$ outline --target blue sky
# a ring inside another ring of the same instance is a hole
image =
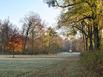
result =
[[[47,6],[48,5],[44,3],[43,0],[0,0],[0,19],[3,20],[8,18],[9,16],[10,21],[14,24],[19,26],[21,29],[21,24],[20,26],[21,21],[26,14],[27,16],[30,12],[34,12],[39,14],[42,19],[43,20],[49,25],[51,25],[55,23],[58,15],[60,14],[60,10],[54,8],[50,8]]]

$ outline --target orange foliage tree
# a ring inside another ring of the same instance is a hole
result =
[[[18,53],[22,52],[23,44],[23,38],[22,40],[23,37],[19,34],[15,34],[9,39],[8,46],[8,51],[9,49],[12,53],[13,51],[13,55],[14,53]]]

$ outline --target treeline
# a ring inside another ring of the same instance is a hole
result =
[[[19,54],[27,54],[25,55],[31,54],[29,55],[38,54],[51,54],[59,52],[62,50],[62,38],[60,38],[54,29],[50,27],[48,28],[46,28],[46,24],[42,21],[39,15],[34,13],[35,14],[31,14],[27,16],[23,19],[22,28],[20,31],[17,27],[17,26],[11,24],[9,20],[10,19],[5,20],[0,22],[0,53],[3,54],[14,54],[12,55]]]

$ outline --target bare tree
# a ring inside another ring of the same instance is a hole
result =
[[[1,27],[1,40],[2,48],[1,46],[2,50],[2,53],[8,51],[7,46],[8,41],[10,38],[12,34],[12,24],[8,21],[10,20],[4,20],[6,21],[2,22]]]
[[[36,31],[37,33],[36,28],[37,30],[37,26],[41,26],[41,20],[39,15],[34,13],[33,13],[28,16],[24,18],[23,30],[24,38],[25,36],[24,42],[24,46],[23,50],[24,52],[27,48],[28,51],[27,45],[27,41],[31,39],[32,39],[32,55],[33,53],[34,43],[34,39],[37,34]],[[29,38],[29,36],[30,36],[30,37]]]

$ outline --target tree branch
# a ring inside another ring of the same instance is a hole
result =
[[[88,38],[88,36],[84,30],[77,26],[72,25],[74,26],[73,27],[77,28],[79,30],[83,33],[86,35],[84,36],[87,36]]]
[[[65,6],[59,5],[59,4],[57,0],[55,0],[55,1],[57,5],[54,5],[62,8],[70,7],[68,6],[74,6],[79,4],[83,2],[72,3],[74,4],[63,5]]]

